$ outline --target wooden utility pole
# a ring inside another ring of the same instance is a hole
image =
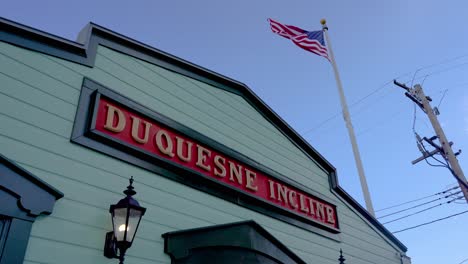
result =
[[[410,88],[403,84],[394,81],[394,84],[406,90],[405,95],[418,105],[427,115],[431,123],[436,134],[436,137],[430,139],[424,138],[424,140],[435,148],[437,152],[427,152],[423,153],[423,158],[428,158],[438,152],[449,164],[448,168],[459,184],[462,191],[468,204],[468,184],[463,172],[453,151],[451,147],[452,143],[448,141],[446,136],[437,118],[437,116],[430,104],[431,99],[424,94],[422,87],[417,83],[414,88]],[[436,138],[439,140],[440,146],[431,141]],[[416,162],[422,160],[417,158]]]

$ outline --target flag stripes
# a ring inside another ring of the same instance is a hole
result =
[[[307,31],[295,26],[281,24],[281,23],[272,19],[268,19],[271,27],[272,32],[277,34],[285,38],[289,39],[296,45],[303,49],[316,54],[324,57],[328,59],[328,52],[324,40],[322,31]]]

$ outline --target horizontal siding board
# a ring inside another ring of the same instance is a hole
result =
[[[164,69],[151,64],[133,59],[134,62],[129,67],[123,66],[128,70],[133,72],[142,71],[146,73],[143,76],[149,80],[153,79],[151,83],[161,83],[161,87],[172,90],[182,89],[180,94],[186,98],[186,101],[194,101],[193,98],[200,100],[197,107],[206,106],[205,113],[217,114],[219,120],[229,120],[228,124],[232,124],[240,132],[249,132],[246,135],[262,141],[264,145],[271,144],[273,148],[280,147],[281,150],[286,151],[286,157],[293,156],[291,160],[295,162],[300,161],[296,165],[304,166],[302,163],[308,163],[311,161],[301,152],[297,150],[285,136],[279,133],[266,119],[262,117],[254,119],[247,115],[243,114],[239,109],[246,108],[246,101],[242,106],[234,107],[231,104],[238,101],[232,98],[240,96],[221,90],[211,86],[200,86],[189,78]],[[126,63],[122,59],[115,62],[118,63]],[[258,138],[258,134],[264,135],[262,138]],[[101,53],[109,51],[104,48]],[[136,69],[136,65],[144,66]],[[220,93],[212,93],[216,90],[220,91]]]
[[[28,102],[29,104],[33,104],[38,108],[47,110],[49,112],[55,112],[58,108],[60,111],[56,114],[68,120],[73,120],[76,109],[76,104],[65,101],[57,97],[52,94],[47,93],[37,88],[32,85],[20,80],[15,79],[5,74],[0,72],[0,82],[2,85],[1,93],[9,96],[14,98],[18,100]]]
[[[242,143],[237,140],[231,140],[228,138],[226,138],[224,134],[218,133],[219,137],[224,143],[228,143],[227,145],[236,147],[242,152],[246,153],[251,156],[256,155],[256,151],[252,151],[252,148],[247,148],[245,143]],[[307,185],[319,193],[327,193],[328,183],[324,183],[324,182],[317,184],[316,180]],[[312,180],[308,177],[304,177],[304,173],[299,175],[297,173],[290,170],[288,170],[282,173],[294,178],[294,176],[307,181]],[[180,111],[179,112],[185,118],[179,122],[187,124],[193,123],[192,128],[194,124],[199,127],[199,123],[195,121],[191,118]],[[270,167],[277,167],[278,161],[266,160],[262,163]],[[48,62],[47,67],[43,67],[48,69],[51,63],[56,66],[60,64],[53,60],[60,60],[58,59],[48,59],[43,62],[44,63]],[[99,74],[95,74],[96,71],[94,71],[88,75],[96,79],[107,79]],[[167,107],[166,111],[160,111],[168,115],[173,116],[174,109],[170,107]],[[214,129],[213,131],[212,127],[205,127],[205,130],[203,134],[213,134]],[[129,90],[132,90],[127,87],[123,87],[120,89],[116,89],[120,92],[124,93]],[[139,98],[146,97],[151,91],[146,93],[133,96]],[[117,84],[113,83],[109,85],[115,89],[120,82],[117,81]],[[152,102],[145,103],[145,105],[151,104],[155,106],[155,103],[150,100]],[[164,107],[160,104],[156,104],[160,109],[160,107]],[[256,144],[255,140],[248,143]],[[325,175],[322,173],[323,180],[325,180]],[[26,62],[34,65],[34,62]],[[42,86],[46,86],[49,84],[46,83]],[[86,70],[89,68],[85,67],[83,68]],[[278,168],[287,168],[282,166]],[[171,112],[169,115],[167,111]],[[77,85],[76,81],[74,85]]]
[[[206,104],[207,107],[215,107],[219,114],[226,115],[237,124],[249,124],[248,128],[258,133],[262,133],[266,138],[274,140],[274,143],[278,143],[275,139],[281,140],[283,144],[279,144],[283,148],[288,149],[292,147],[291,143],[265,119],[256,112],[257,119],[251,119],[250,115],[243,115],[239,109],[246,108],[246,102],[242,99],[244,105],[239,105],[238,109],[231,107],[229,102],[239,102],[233,98],[241,98],[240,96],[221,90],[209,85],[204,86],[196,84],[202,82],[197,81],[157,66],[119,53],[103,47],[99,49],[99,54],[118,64],[130,72],[139,76],[168,91],[175,92],[182,98],[187,98],[186,103],[196,103],[196,99],[202,101],[199,105]],[[302,158],[304,162],[311,162],[304,154],[295,147],[296,152],[297,158]],[[224,96],[215,96],[213,91],[219,91],[218,95]],[[230,114],[230,110],[236,110],[234,114]],[[271,137],[270,133],[278,137]],[[224,116],[220,118],[224,121]],[[240,113],[242,117],[238,117]],[[303,155],[297,155],[299,153]]]
[[[64,76],[62,81],[70,79],[74,80],[70,86],[80,90],[81,82],[77,80],[82,71],[92,78],[103,80],[109,79],[101,74],[108,75],[115,71],[102,72],[100,75],[98,71],[91,71],[86,67],[59,67],[66,63],[73,65],[72,63],[66,62],[56,58],[50,59],[44,55],[36,54],[29,52],[34,56],[26,56],[22,55],[18,47],[9,51],[15,59],[31,67],[38,67],[42,65],[41,69],[49,69],[60,68],[62,73],[59,77]],[[308,186],[320,193],[324,193],[328,187],[328,181],[327,176],[322,173],[317,173],[306,170],[299,173],[286,166],[278,166],[279,160],[264,159],[260,162],[272,168],[277,167],[278,171],[298,181],[313,181]],[[192,124],[191,127],[200,130],[200,124],[190,117],[183,113],[197,111],[196,109],[184,109],[186,110],[174,109],[169,106],[164,109],[164,104],[168,100],[167,97],[155,104],[153,101],[151,105],[157,105],[159,111],[185,124]],[[252,147],[248,147],[252,145],[262,148],[255,140],[251,140],[246,143],[242,142],[249,138],[242,137],[236,140],[234,139],[226,138],[225,133],[216,133],[213,137],[218,136],[218,141],[221,141],[231,147],[236,148],[248,156],[258,156],[258,152],[254,151]],[[56,85],[49,82],[57,80],[50,77],[53,73],[42,73],[49,75],[45,76],[45,80],[34,78],[34,83],[41,87],[48,87]],[[201,129],[203,134],[213,134],[214,128],[209,125]],[[140,99],[143,97],[147,97],[153,90],[154,86],[142,94],[133,97]],[[132,89],[127,87],[119,90],[124,94]],[[266,155],[272,157],[278,155],[269,148],[270,155]],[[115,89],[116,85],[113,83],[109,86]],[[72,101],[77,101],[78,94],[75,92],[76,98]],[[120,74],[117,76],[126,76],[129,74]],[[97,63],[98,66],[100,60],[98,56]],[[178,110],[179,114],[173,112]],[[100,47],[100,50],[107,50]],[[208,111],[211,112],[220,112],[218,111]],[[224,130],[230,131],[229,128]],[[107,69],[110,67],[102,67]],[[314,173],[314,177],[310,176]],[[182,120],[179,119],[183,116]],[[75,71],[73,73],[71,69]],[[119,85],[121,83],[117,81]]]
[[[79,246],[98,250],[102,250],[104,245],[105,234],[109,231],[98,228],[92,228],[71,222],[55,218],[52,217],[46,221],[41,221],[41,219],[35,222],[34,227],[31,232],[31,235],[37,237],[46,237],[49,239]],[[147,259],[153,259],[161,261],[165,261],[167,258],[163,250],[164,243],[160,236],[156,237],[156,240],[146,239],[142,239],[138,234],[138,233],[131,250],[129,250],[129,256],[136,256]]]
[[[263,137],[258,137],[259,133],[257,129],[253,129],[240,122],[237,118],[226,114],[225,107],[219,108],[215,108],[211,102],[216,100],[211,100],[205,99],[199,95],[201,91],[197,86],[193,85],[183,88],[175,83],[152,72],[138,73],[143,71],[140,64],[136,63],[125,56],[105,48],[100,48],[98,57],[96,61],[96,67],[103,69],[107,69],[120,78],[126,78],[127,83],[135,84],[135,87],[141,88],[146,87],[162,101],[178,108],[182,106],[189,108],[185,112],[191,113],[192,117],[202,122],[206,120],[211,127],[221,130],[226,137],[236,137],[235,140],[247,146],[252,146],[252,149],[259,149],[256,154],[261,153],[266,153],[265,157],[275,157],[280,156],[280,158],[290,170],[297,170],[303,174],[310,174],[310,172],[303,163],[311,163],[311,161],[304,159],[304,155],[298,155],[286,149],[271,139],[268,132],[262,133]],[[151,66],[153,70],[157,68],[156,66]],[[326,184],[328,184],[328,180],[324,179]],[[180,74],[178,78],[184,78]],[[261,121],[266,122],[263,117]],[[248,105],[245,101],[243,105]],[[295,158],[290,158],[293,154]],[[195,89],[197,91],[189,92]],[[295,159],[303,159],[298,161]]]
[[[41,153],[40,152],[36,154],[30,150],[25,152],[32,154],[31,162],[36,161],[40,166],[53,167],[53,164],[46,164],[49,160],[64,165],[55,167],[57,169],[62,169],[64,174],[69,175],[76,171],[83,175],[92,175],[95,177],[102,177],[109,173],[104,173],[97,171],[92,167],[90,168],[82,167],[82,165],[73,163],[72,161],[69,165],[66,158],[62,159],[61,157],[57,158],[58,157],[49,157],[44,153],[42,153],[40,158],[45,160],[38,160],[37,156]],[[100,201],[109,201],[109,204],[114,200],[118,199],[120,193],[116,192],[112,197],[101,197],[102,193],[100,191],[92,192],[89,189],[77,192],[76,196],[78,197],[82,195],[80,194],[85,191],[91,194],[90,197],[95,198],[85,202],[89,203],[96,199]],[[78,188],[76,184],[68,184],[72,186],[71,190],[61,190],[63,191],[73,198],[74,190]],[[66,183],[57,182],[52,179],[46,178],[48,176],[44,175],[43,177],[49,182],[53,184],[58,184],[58,186],[66,186]],[[19,130],[29,131],[28,135],[32,134],[31,133],[31,129],[20,128],[22,129],[12,129],[12,133]],[[122,185],[121,183],[114,186],[108,187],[114,190],[118,190]],[[247,213],[251,213],[247,210],[236,209],[237,215],[241,210]],[[174,219],[184,219],[179,215],[173,215]],[[210,222],[204,222],[200,223],[200,227],[201,226],[210,224]],[[202,200],[214,201],[214,199],[210,199],[210,197],[206,197]],[[117,182],[111,179],[104,182]],[[36,135],[35,137],[45,138],[44,136]],[[158,186],[158,183],[152,183],[151,185]],[[175,188],[173,187],[168,187],[169,191]],[[152,210],[157,212],[157,208],[152,208]],[[220,223],[227,222],[220,219]],[[12,123],[7,127],[13,127]],[[179,192],[182,193],[187,192],[187,190]],[[165,215],[159,212],[157,215]],[[218,222],[211,222],[212,225]],[[297,232],[299,236],[301,236],[300,232]],[[64,177],[60,177],[59,179],[64,179]],[[152,179],[156,179],[156,177],[151,177]],[[262,218],[261,216],[257,216],[257,218]],[[49,145],[45,141],[44,144]],[[163,200],[170,200],[169,198]],[[249,220],[248,216],[245,218]],[[76,177],[80,177],[78,174]],[[215,216],[220,214],[214,214]],[[205,213],[202,215],[206,215]]]
[[[50,217],[72,222],[108,231],[112,230],[110,215],[107,209],[110,206],[102,205],[98,206],[90,204],[64,197],[54,208],[54,213]],[[169,226],[163,223],[159,223],[151,219],[144,217],[141,225],[138,229],[142,231],[137,233],[137,236],[149,240],[158,240],[160,234],[177,230],[177,227]],[[80,214],[76,214],[76,212],[80,212]],[[159,218],[155,218],[157,221]]]
[[[109,264],[116,264],[116,259],[107,259],[103,254],[103,247],[97,249],[83,246],[72,243],[67,243],[63,241],[57,241],[42,237],[31,236],[29,242],[25,258],[26,261],[54,264],[61,264],[65,263],[70,264],[96,263]],[[144,259],[133,253],[136,249],[131,248],[128,252],[125,259],[127,263],[145,264],[156,263],[171,263],[169,258],[167,255],[166,260],[162,261],[154,259]]]
[[[81,84],[82,78],[78,75],[74,74],[59,64],[55,63],[51,63],[50,57],[36,52],[23,49],[10,45],[4,43],[0,43],[0,53],[5,55],[38,71],[60,82],[66,86],[76,89],[76,84]],[[48,67],[43,67],[46,65]]]
[[[25,77],[33,82],[38,84],[37,87],[40,87],[41,90],[50,94],[53,94],[65,101],[70,102],[76,101],[78,97],[79,93],[79,89],[70,85],[64,84],[64,82],[57,79],[52,76],[45,74],[39,70],[29,65],[30,61],[24,62],[19,62],[16,58],[0,53],[0,72],[1,72],[19,80],[26,79]]]
[[[388,244],[383,240],[383,237],[373,230],[374,229],[355,216],[354,218],[349,216],[349,214],[355,214],[350,211],[347,215],[344,213],[340,215],[342,216],[341,220],[343,224],[341,227],[342,231],[347,230],[345,231],[356,236],[360,234],[360,235],[365,234],[366,238],[375,242],[372,243],[379,243],[379,241],[382,246],[387,246],[388,248]]]
[[[161,233],[190,228],[253,219],[279,239],[308,263],[337,263],[339,248],[344,248],[347,263],[400,263],[394,248],[352,209],[330,192],[327,174],[322,170],[243,99],[236,95],[104,48],[100,47],[95,67],[91,68],[0,43],[0,80],[7,88],[0,90],[0,146],[2,153],[58,189],[65,193],[65,197],[58,201],[52,215],[40,218],[33,228],[25,263],[115,263],[101,256],[105,231],[112,229],[108,206],[120,199],[129,175],[136,177],[137,198],[148,210],[142,221],[134,246],[129,252],[128,261],[132,263],[170,263],[169,257],[163,253]],[[110,157],[69,142],[83,76],[89,77],[117,91],[246,155],[327,197],[338,206],[343,243],[339,243],[183,185]],[[249,127],[241,133],[231,133],[243,126]],[[54,252],[58,256],[52,257],[45,252]],[[282,155],[289,155],[291,160],[283,159]],[[264,140],[259,136],[269,131]],[[275,141],[273,145],[267,146],[269,141]]]
[[[92,174],[87,173],[88,169],[81,165],[74,166],[77,173],[68,172],[60,172],[71,176],[68,179],[61,174],[47,173],[42,169],[37,169],[27,165],[23,164],[32,172],[36,174],[54,186],[60,186],[62,191],[67,194],[67,198],[100,208],[108,213],[109,205],[121,199],[123,195],[120,190],[125,184],[125,180],[118,176],[100,172],[96,172]],[[196,205],[190,204],[188,199],[177,210],[173,209],[163,201],[172,201],[167,199],[158,199],[162,197],[171,197],[171,195],[154,190],[143,192],[145,185],[139,185],[139,193],[136,198],[149,209],[144,218],[153,219],[157,219],[157,222],[178,229],[184,229],[195,226],[204,226],[215,223],[213,218],[211,219],[197,218],[195,213],[191,215],[186,211],[191,211]],[[52,155],[47,155],[45,157],[61,163],[64,167],[69,165],[69,161]],[[199,213],[203,215],[210,214],[210,209],[199,207]],[[112,182],[121,184],[113,189]],[[81,178],[78,180],[72,179],[76,176]],[[218,222],[221,216],[218,213]],[[83,197],[84,193],[89,194]],[[141,197],[144,193],[144,199]],[[30,150],[34,153],[34,149]]]
[[[95,200],[101,201],[112,200],[112,198],[103,198],[98,196],[103,194],[96,194],[87,190],[87,191],[90,195],[90,197],[94,197],[97,199],[91,199],[85,202],[89,203],[94,201]],[[65,184],[61,184],[57,181],[56,183],[52,178],[47,178],[43,174],[43,178],[45,178],[49,182],[53,183],[58,184],[63,187],[64,185]],[[304,232],[296,229],[296,231],[298,231],[295,235],[303,236],[306,235],[311,235],[309,234],[304,234]],[[270,221],[275,222],[275,221],[264,216],[258,216],[258,219],[266,218],[266,222]],[[235,209],[236,214],[240,212],[245,211],[247,212],[247,210],[243,210],[240,208]],[[68,193],[73,198],[75,198],[73,192],[69,191],[64,193]],[[317,237],[310,238],[310,242],[317,241]],[[82,196],[80,191],[79,190],[77,195],[76,193],[76,196],[81,197]],[[77,189],[77,186],[78,185],[74,184],[72,189]],[[286,224],[284,224],[286,229],[289,226]],[[292,231],[290,227],[288,231],[288,233]],[[42,175],[36,171],[35,170],[36,174]],[[148,217],[153,218],[150,214]],[[47,157],[45,157],[49,160],[51,158]],[[262,223],[267,226],[269,225],[264,223]],[[84,171],[81,169],[77,171]],[[160,213],[159,213],[158,215],[164,215]],[[32,151],[28,151],[29,154]],[[64,161],[60,161],[61,164]],[[184,216],[180,218],[184,219]],[[87,199],[85,198],[79,198],[82,199]],[[155,216],[153,217],[158,217],[159,216]],[[325,241],[329,240],[324,238],[326,240]],[[153,207],[153,211],[155,210]],[[145,195],[147,195],[146,192]],[[176,219],[180,217],[175,218]],[[187,221],[187,219],[184,220]],[[327,242],[330,243],[330,241]],[[322,242],[319,243],[322,244]],[[116,199],[118,198],[113,198]],[[209,199],[212,200],[214,199]]]
[[[205,109],[203,112],[202,109],[207,108],[207,104],[203,103],[193,105],[194,97],[189,97],[183,100],[171,91],[176,90],[176,86],[169,87],[171,92],[162,89],[124,69],[119,65],[114,63],[107,58],[98,54],[95,67],[105,72],[109,75],[129,85],[133,90],[136,89],[153,98],[157,102],[150,105],[150,108],[154,109],[159,112],[158,108],[163,104],[170,108],[173,111],[179,111],[190,114],[189,118],[197,121],[195,131],[201,126],[205,126],[212,130],[217,130],[222,137],[214,139],[220,142],[225,142],[227,137],[231,139],[235,142],[234,147],[243,146],[243,153],[251,157],[257,157],[257,161],[277,170],[281,173],[287,175],[297,181],[301,180],[307,175],[311,175],[311,172],[305,169],[302,165],[296,162],[293,166],[291,159],[280,152],[269,147],[269,143],[260,144],[260,138],[253,139],[246,134],[241,127],[230,125],[227,123],[234,123],[233,119],[223,118],[229,122],[223,122],[221,118],[214,118],[215,113],[220,113],[222,109]],[[308,186],[314,189],[320,186],[328,188],[328,179],[318,177],[310,178],[315,184]],[[282,166],[275,165],[282,161]],[[167,116],[172,117],[170,112]],[[126,94],[130,94],[127,90]]]
[[[23,131],[24,133],[28,133],[29,129],[25,127],[14,128],[14,126],[10,125],[6,125],[5,128],[11,128],[11,134],[16,133],[16,131]],[[354,221],[357,222],[353,225],[363,225],[365,229],[369,227],[361,221]],[[95,160],[95,157],[88,157],[88,159],[93,160]],[[89,156],[89,151],[82,156]],[[40,137],[44,137],[40,135],[37,136],[35,136],[35,138]],[[8,124],[8,122],[7,120],[3,123]],[[57,124],[57,122],[53,122],[53,124]],[[108,167],[112,167],[115,165],[111,165]],[[72,148],[76,148],[77,147],[71,146]],[[58,144],[54,144],[52,145],[56,145]],[[68,152],[70,152],[69,149]],[[371,230],[370,230],[371,232],[373,231]],[[34,117],[33,119],[35,119]],[[65,136],[64,138],[66,138]],[[66,139],[65,141],[67,141]]]
[[[52,133],[56,136],[67,137],[66,135],[71,135],[72,121],[66,120],[54,114],[30,104],[0,93],[0,104],[2,108],[0,112],[1,119],[11,123],[14,120],[25,120],[23,122]],[[8,125],[3,123],[0,128],[0,132],[8,129]],[[21,126],[21,124],[15,124],[15,126]],[[22,132],[27,134],[27,131]]]

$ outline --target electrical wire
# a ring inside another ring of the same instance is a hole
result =
[[[435,167],[443,167],[448,169],[458,182],[458,183],[462,185],[466,188],[468,189],[468,183],[462,180],[454,171],[450,166],[446,158],[443,156],[445,163],[438,159],[433,156],[430,157],[432,158],[441,164],[443,165],[441,165],[431,164],[427,159],[427,157],[425,160],[428,165]],[[425,144],[421,144],[425,152],[428,152],[424,145]]]
[[[421,85],[422,87],[426,79],[429,75],[425,75],[425,76],[422,82],[421,81]]]
[[[462,196],[460,196],[446,202],[437,204],[437,205],[432,206],[416,212],[409,214],[403,216],[383,223],[381,224],[386,224],[394,222],[411,216],[427,211],[437,207],[441,206],[445,204],[449,204],[453,202],[462,198],[464,197]]]
[[[441,164],[443,165],[438,165],[430,163],[427,159],[427,158],[424,159],[427,164],[433,167],[441,167],[446,168],[450,170],[452,170],[447,162],[447,160],[445,163],[439,160],[432,155],[431,158],[432,158]],[[429,153],[428,152],[424,144],[424,143],[420,142],[422,143],[420,144],[425,152],[425,153]]]
[[[468,62],[466,62],[450,67],[440,70],[431,72],[432,73],[428,73],[426,77],[429,76],[430,76],[442,73],[447,71],[452,70],[456,68],[462,67],[463,66],[468,65]],[[422,76],[415,79],[419,79],[425,76]]]
[[[413,87],[413,83],[417,73],[421,70],[423,69],[421,68],[420,68],[416,70],[411,81],[411,86],[409,87]]]
[[[392,232],[393,234],[405,231],[416,228],[427,225],[440,221],[454,217],[459,215],[464,214],[468,212],[468,210],[462,212],[450,215],[446,217],[441,218],[433,220],[432,221],[421,224],[414,226],[403,229],[396,231]]]
[[[386,87],[387,85],[391,84],[393,80],[392,81],[388,81],[372,91],[368,94],[354,102],[349,105],[349,108],[351,108],[359,104],[371,96],[375,94]],[[330,116],[326,119],[314,127],[307,130],[302,133],[303,136],[321,127],[332,120],[338,117],[342,112],[343,111],[340,111]]]
[[[442,161],[436,158],[435,155],[430,158],[432,158],[441,164],[444,165],[449,169],[451,169],[450,166],[445,158],[444,156],[444,158],[445,162]]]
[[[427,159],[428,158],[424,159],[427,164],[433,167],[438,167],[447,168],[447,166],[443,165],[439,165],[430,163]]]
[[[401,206],[407,204],[425,199],[429,198],[430,197],[439,195],[444,194],[453,190],[454,190],[461,187],[458,186],[457,186],[450,188],[440,192],[434,194],[419,198],[409,201],[405,202],[395,205],[394,205],[384,208],[377,210],[374,211],[376,212],[382,211],[386,210]]]
[[[464,57],[468,57],[468,54],[464,54],[466,55],[462,55],[449,59],[436,63],[434,63],[430,65],[422,67],[419,70],[431,68],[435,66],[445,64],[449,62],[457,60]],[[426,77],[429,75],[431,75],[443,72],[457,67],[465,65],[467,63],[463,63],[439,71],[435,71],[426,75]],[[420,76],[416,77],[414,77],[410,80],[417,80],[422,78],[424,76]],[[409,80],[405,82],[403,83],[408,83],[409,81]],[[407,73],[406,75],[408,75]]]
[[[448,90],[449,89],[445,89],[443,93],[442,98],[440,100],[439,105],[438,103],[437,108],[439,108]]]
[[[385,83],[378,88],[372,91],[368,94],[360,99],[356,101],[351,104],[350,103],[350,107],[352,107],[360,103],[366,99],[373,95],[384,88],[388,85],[392,83],[394,81],[392,80]]]
[[[307,130],[302,133],[303,136],[321,127],[330,121],[334,119],[340,115],[342,113],[340,112],[337,113],[332,116],[331,116],[320,123],[312,128]]]
[[[438,71],[432,72],[421,77],[416,77],[417,72],[421,70],[431,68],[435,66],[445,64],[449,62],[457,60],[464,57],[468,57],[468,54],[465,54],[435,63],[421,67],[421,68],[417,69],[413,76],[412,81],[419,79],[423,77],[426,78],[432,75],[436,74],[453,69],[454,68],[462,66],[468,63],[461,64]],[[393,82],[393,79],[388,81],[361,98],[349,105],[350,108],[354,107],[373,95],[380,91]],[[341,111],[332,115],[312,128],[307,130],[302,133],[303,136],[321,127],[337,117],[341,114]],[[399,79],[412,73],[408,72],[399,76],[394,79]]]
[[[454,201],[455,204],[461,204],[466,205],[467,203],[467,201],[460,199],[463,201]],[[450,184],[453,185],[457,185],[457,183],[453,183],[455,184]],[[445,186],[448,187],[450,187],[450,185]],[[450,190],[449,193],[452,193]]]
[[[374,123],[373,126],[372,126],[362,130],[357,131],[356,133],[356,137],[358,137],[373,130],[382,126],[387,125],[395,118],[403,112],[403,109],[401,109],[395,112],[387,118],[384,120],[380,121],[382,122]]]
[[[407,208],[394,212],[378,217],[376,218],[379,219],[383,218],[396,214],[413,209],[424,205],[429,204],[436,201],[443,199],[445,199],[456,194],[460,193],[462,191],[459,191],[453,194],[445,195],[447,196],[437,198],[430,201]]]

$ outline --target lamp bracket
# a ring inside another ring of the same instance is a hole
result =
[[[116,241],[115,239],[114,232],[107,232],[106,235],[105,239],[104,252],[104,256],[111,259],[114,258],[118,258],[117,251]]]

